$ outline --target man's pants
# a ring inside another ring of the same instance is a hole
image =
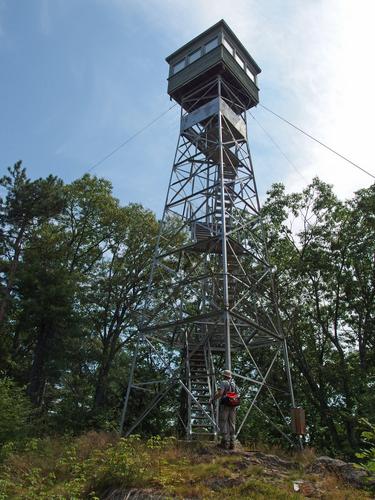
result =
[[[234,444],[235,438],[236,409],[235,407],[226,406],[220,403],[219,408],[219,426],[223,444],[230,444],[228,443]]]

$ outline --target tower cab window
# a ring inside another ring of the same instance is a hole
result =
[[[256,83],[256,80],[255,76],[249,68],[250,67],[246,67],[246,73],[253,82]]]
[[[245,64],[243,60],[236,51],[235,58],[235,59],[239,65],[240,65],[242,69],[245,69]]]
[[[174,74],[182,70],[185,66],[185,59],[182,59],[182,60],[176,63],[173,67],[173,74]]]
[[[215,38],[207,42],[204,47],[205,47],[205,53],[207,53],[212,50],[218,46],[218,39],[216,36]]]
[[[225,37],[223,39],[223,43],[224,47],[228,50],[233,57],[234,57],[234,50],[233,46],[229,43]]]
[[[202,53],[202,49],[200,48],[196,50],[195,51],[188,55],[188,64],[190,64],[192,63],[201,57]]]

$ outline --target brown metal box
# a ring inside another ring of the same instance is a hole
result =
[[[301,407],[291,408],[291,412],[292,422],[291,420],[292,429],[293,433],[299,435],[303,435],[307,432],[306,431],[305,410]]]

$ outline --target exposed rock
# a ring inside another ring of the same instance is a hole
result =
[[[310,481],[302,480],[294,481],[293,488],[295,492],[299,492],[301,494],[305,497],[317,497],[317,495],[320,499],[320,493],[318,489],[314,483]]]
[[[317,458],[311,466],[307,470],[307,472],[318,473],[330,472],[335,474],[351,486],[360,487],[368,486],[374,488],[375,486],[375,475],[370,473],[365,469],[353,463],[348,463],[338,459],[334,459],[326,456],[322,456]]]
[[[235,455],[242,459],[237,464],[239,469],[244,468],[250,465],[261,465],[268,467],[286,470],[299,468],[299,463],[281,458],[275,455],[267,454],[259,451],[249,452],[243,451],[242,446],[236,443],[236,450],[227,450],[220,447],[220,446],[209,443],[204,443],[199,446],[198,453],[201,455]]]
[[[252,463],[259,463],[268,467],[286,470],[299,468],[299,463],[295,462],[289,460],[283,459],[275,455],[271,455],[260,452],[246,453]]]
[[[215,477],[214,477],[209,479],[203,482],[208,486],[208,487],[214,491],[219,491],[225,488],[229,488],[237,486],[243,482],[244,482],[244,479],[238,478]]]
[[[122,489],[117,489],[110,492],[102,497],[103,500],[164,500],[165,496],[164,494],[151,489],[132,489],[128,490]]]

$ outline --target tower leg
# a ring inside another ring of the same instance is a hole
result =
[[[297,407],[296,406],[295,400],[292,380],[290,367],[289,358],[286,339],[284,337],[283,348],[285,366],[287,377],[289,390],[291,399],[292,407],[293,408]],[[301,435],[299,435],[298,438],[298,445],[300,450],[302,451],[303,449],[303,443]]]
[[[223,147],[222,124],[222,115],[220,110],[218,115],[219,155],[220,165],[219,163],[220,190],[221,208],[222,254],[223,276],[223,286],[224,312],[224,328],[225,350],[225,368],[231,372],[231,336],[230,325],[229,304],[228,268],[227,243],[227,221],[225,188],[224,175],[224,160]],[[218,94],[221,99],[222,90],[221,78],[218,78]]]
[[[292,405],[292,407],[295,407],[295,402],[294,393],[291,375],[289,359],[286,340],[284,337],[283,344],[283,353],[284,357],[285,367],[287,378],[289,391]]]
[[[133,357],[129,374],[128,384],[123,407],[120,420],[119,430],[119,434],[122,435],[124,428],[124,424],[126,416],[130,393],[133,381],[136,362],[138,355],[139,346],[140,340],[140,335],[138,335],[137,341]]]

